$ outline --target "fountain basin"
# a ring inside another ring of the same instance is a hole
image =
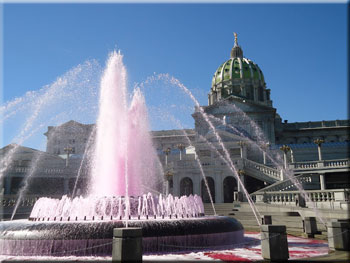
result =
[[[24,256],[45,255],[56,256],[106,256],[111,255],[112,251],[113,233],[113,228],[125,227],[125,221],[118,220],[106,221],[92,221],[62,222],[53,221],[43,222],[24,220],[16,220],[1,223],[0,244],[0,255]],[[180,251],[192,251],[210,249],[217,249],[242,242],[244,237],[244,230],[240,222],[233,218],[218,216],[213,216],[209,217],[172,219],[128,220],[129,227],[142,227],[143,231],[143,252],[147,254]]]

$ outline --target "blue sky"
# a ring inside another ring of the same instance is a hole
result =
[[[282,118],[291,121],[310,121],[338,119],[347,119],[347,46],[347,8],[345,4],[236,4],[5,4],[3,10],[3,68],[3,104],[22,96],[28,91],[35,91],[53,82],[67,71],[89,59],[96,59],[103,67],[109,52],[116,48],[124,54],[124,61],[128,71],[130,87],[136,82],[141,82],[154,73],[168,73],[177,78],[189,88],[197,91],[201,105],[207,105],[207,94],[210,89],[212,75],[220,64],[228,59],[233,43],[233,32],[238,32],[238,40],[244,52],[244,56],[258,64],[262,70],[275,107]],[[4,138],[4,145],[11,141],[12,129]]]

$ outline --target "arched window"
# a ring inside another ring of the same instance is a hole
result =
[[[180,184],[180,196],[186,195],[187,196],[193,194],[193,184],[192,180],[188,177],[184,177],[186,178],[181,179]]]
[[[201,196],[204,203],[210,203],[210,199],[209,195],[208,190],[205,183],[203,179],[202,178],[201,185]],[[213,178],[211,177],[206,177],[207,182],[208,184],[209,190],[213,200],[214,203],[215,201],[215,183]]]
[[[237,191],[237,183],[235,179],[231,176],[229,176],[225,178],[223,182],[224,204],[225,203],[232,203],[234,200],[233,196],[234,191]]]

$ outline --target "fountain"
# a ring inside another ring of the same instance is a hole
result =
[[[158,195],[146,192],[144,185],[156,190],[161,179],[157,174],[157,157],[149,133],[147,111],[142,93],[136,88],[129,108],[126,84],[126,72],[120,53],[111,52],[101,83],[99,114],[97,125],[94,157],[91,180],[89,188],[90,195],[85,197],[80,196],[72,197],[64,196],[60,199],[40,198],[35,204],[28,220],[14,220],[1,223],[0,242],[0,255],[30,256],[37,255],[62,256],[102,256],[111,255],[112,247],[113,229],[123,227],[141,227],[143,234],[143,253],[156,253],[192,250],[196,248],[216,248],[242,242],[243,238],[243,227],[237,220],[227,217],[215,216],[205,217],[202,199],[196,195],[178,197]]]

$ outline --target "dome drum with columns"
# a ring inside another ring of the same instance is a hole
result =
[[[230,96],[235,96],[240,97],[269,106],[273,106],[270,100],[270,90],[266,89],[266,85],[263,74],[259,66],[249,59],[243,57],[243,51],[238,44],[237,35],[235,32],[235,41],[234,46],[231,51],[231,56],[229,60],[220,65],[214,74],[212,81],[212,86],[208,98],[208,104],[210,105],[227,98]]]

